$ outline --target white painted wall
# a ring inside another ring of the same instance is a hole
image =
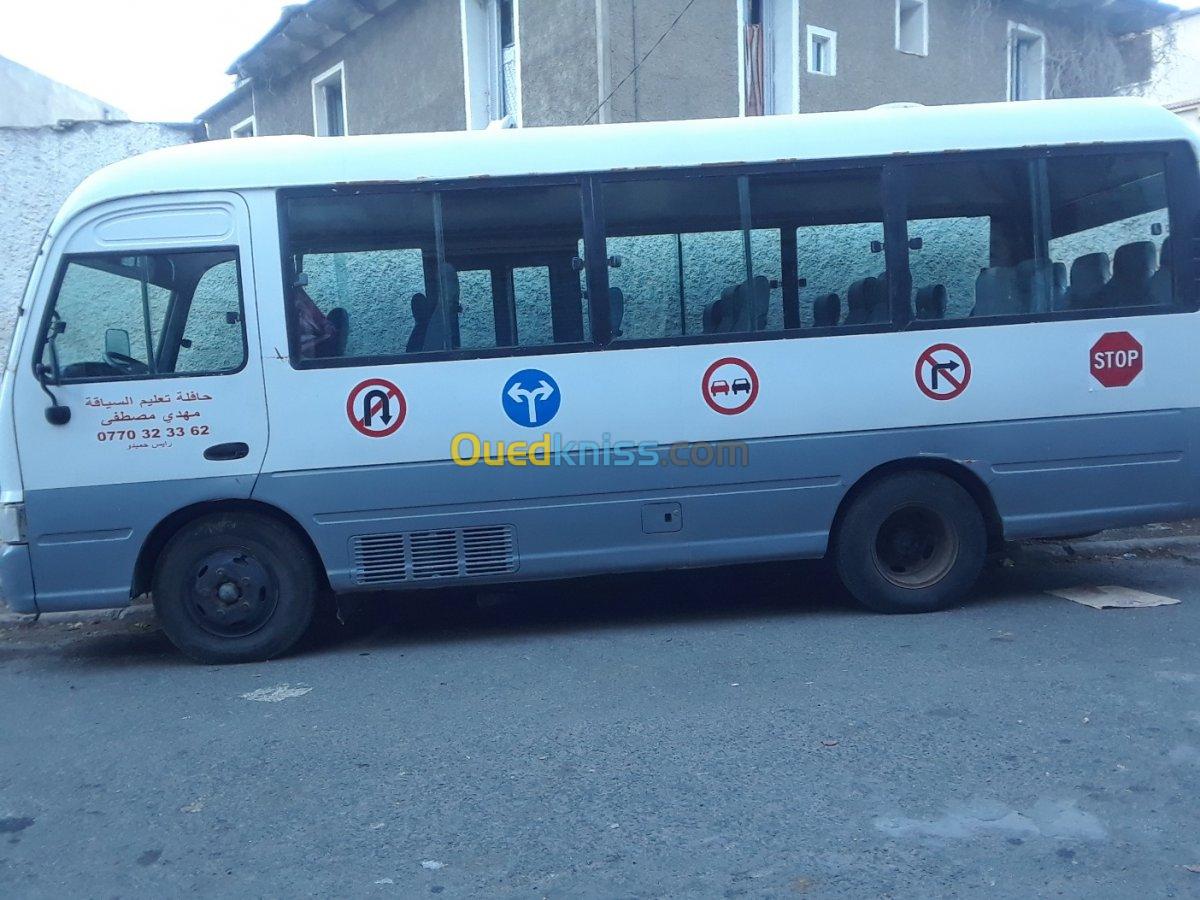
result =
[[[190,142],[193,134],[191,126],[120,122],[112,123],[88,122],[67,129],[49,128],[0,128],[0,359],[6,358],[17,311],[33,263],[46,230],[64,199],[86,176],[111,163],[155,149]]]
[[[1148,98],[1167,105],[1200,99],[1200,13],[1180,18],[1163,29],[1156,30],[1152,36],[1155,43],[1155,57],[1164,59],[1155,69],[1145,94]],[[1174,45],[1167,49],[1173,31]]]
[[[128,121],[128,115],[110,104],[67,86],[5,57],[0,57],[0,126],[33,127],[56,124],[59,120],[102,121]]]

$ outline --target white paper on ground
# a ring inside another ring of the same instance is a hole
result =
[[[1180,599],[1157,595],[1126,587],[1106,585],[1107,586],[1084,586],[1046,591],[1048,593],[1096,609],[1119,608],[1140,608],[1180,604]]]

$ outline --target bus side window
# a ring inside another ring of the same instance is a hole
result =
[[[285,202],[285,222],[292,266],[287,285],[293,356],[300,359],[392,357],[411,352],[446,349],[442,332],[419,327],[419,321],[437,287],[427,279],[435,243],[432,195],[416,192],[342,193],[331,191],[319,195],[291,197]]]
[[[685,335],[759,332],[781,330],[783,320],[780,293],[780,245],[778,229],[751,229],[748,180],[744,177],[680,175],[668,178],[607,181],[603,190],[610,288],[622,311],[618,340],[667,338]]]
[[[583,222],[580,192],[576,185],[532,185],[512,188],[472,188],[440,192],[443,252],[442,271],[450,279],[449,292],[458,297],[453,324],[453,346],[467,349],[512,346],[532,347],[579,343],[590,340],[590,324],[584,297],[583,270],[572,261],[582,257]]]
[[[1063,277],[1063,290],[1056,295],[1054,308],[1069,310],[1173,305],[1171,242],[1164,155],[1158,154],[1088,155],[1051,158],[1046,161],[1050,229],[1049,256]]]
[[[915,320],[930,320],[1029,314],[1048,309],[1051,269],[1037,249],[1034,231],[1035,211],[1031,160],[987,160],[915,165],[909,168],[908,225],[910,270],[912,279],[911,309]]]
[[[755,228],[770,227],[795,242],[796,283],[782,285],[782,297],[798,304],[799,327],[863,326],[891,322],[885,253],[880,169],[874,167],[843,171],[751,176],[751,209]]]

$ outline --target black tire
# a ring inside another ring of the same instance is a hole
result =
[[[847,590],[864,608],[883,613],[921,613],[942,610],[961,601],[974,584],[982,570],[987,555],[987,532],[978,504],[964,488],[949,477],[930,471],[909,471],[888,475],[868,485],[853,501],[840,520],[833,538],[833,557],[839,575]]]
[[[216,664],[261,661],[287,653],[304,637],[314,619],[322,587],[310,548],[286,525],[261,513],[219,513],[192,521],[177,532],[166,545],[156,564],[152,592],[155,608],[166,635],[183,653],[200,662]]]

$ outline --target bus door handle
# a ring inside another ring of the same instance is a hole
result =
[[[222,443],[209,447],[204,452],[204,459],[212,461],[226,461],[240,459],[246,457],[249,452],[249,445],[243,442]]]

